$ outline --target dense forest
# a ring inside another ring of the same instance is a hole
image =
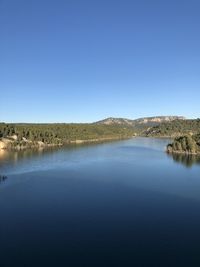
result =
[[[200,134],[198,134],[191,136],[192,135],[188,135],[177,137],[174,139],[173,143],[168,145],[167,148],[167,152],[172,153],[179,153],[192,154],[196,154],[200,153]]]
[[[144,135],[146,136],[153,137],[173,137],[190,134],[196,134],[200,133],[200,119],[195,119],[191,120],[176,120],[169,122],[165,122],[153,127],[149,128],[148,130],[144,131]]]
[[[75,123],[67,124],[63,123],[47,124],[34,124],[24,123],[12,124],[0,123],[0,142],[1,148],[23,148],[49,145],[62,145],[74,142],[86,142],[128,138],[135,135],[151,137],[171,137],[175,138],[173,145],[169,149],[176,151],[186,151],[194,154],[199,149],[200,123],[200,119],[192,120],[181,120],[179,119],[168,122],[163,122],[153,127],[149,127],[145,124],[134,124],[134,125],[114,123],[110,124],[93,123],[89,124],[79,124]]]
[[[99,139],[101,140],[106,139],[115,139],[126,138],[130,137],[134,135],[134,130],[130,127],[126,127],[118,125],[105,125],[83,124],[10,124],[0,123],[0,138],[5,142],[6,140],[9,147],[28,147],[37,146],[39,142],[44,144],[55,145],[61,145],[78,140],[83,140],[87,141]]]

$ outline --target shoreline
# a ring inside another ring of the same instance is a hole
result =
[[[36,144],[31,144],[31,141],[27,142],[27,145],[21,145],[19,144],[14,147],[15,146],[9,145],[13,143],[13,141],[6,140],[5,142],[1,140],[0,141],[1,142],[0,151],[17,151],[29,149],[38,149],[43,148],[58,147],[62,147],[64,146],[73,144],[76,145],[95,143],[99,143],[103,142],[112,141],[126,140],[136,137],[134,136],[130,136],[128,137],[107,137],[91,139],[82,139],[72,140],[68,140],[62,143],[56,144],[55,143],[49,144],[45,144],[44,142],[38,141],[34,141],[38,143]]]
[[[188,152],[184,151],[170,151],[166,150],[166,153],[171,155],[174,154],[179,154],[187,156],[192,155],[200,155],[200,152],[190,152],[186,151]]]

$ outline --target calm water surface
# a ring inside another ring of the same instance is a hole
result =
[[[188,157],[180,155],[172,157],[164,152],[168,139],[135,138],[130,140],[84,146],[74,146],[57,149],[39,150],[30,150],[9,153],[5,151],[0,151],[0,175],[6,175],[8,179],[0,179],[0,267],[31,266],[70,266],[86,267],[131,266],[140,267],[185,266],[189,267],[200,266],[200,160],[197,156]]]

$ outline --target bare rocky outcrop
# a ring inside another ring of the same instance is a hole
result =
[[[9,147],[11,143],[15,142],[9,138],[1,138],[0,143],[0,149],[5,149]]]
[[[0,142],[0,149],[6,149],[6,147],[7,147],[5,142],[1,141]]]
[[[114,125],[115,124],[120,125],[135,126],[145,124],[143,125],[150,124],[159,124],[163,122],[170,122],[176,120],[185,120],[186,118],[182,116],[157,116],[153,117],[147,117],[131,120],[132,119],[120,118],[114,118],[112,117],[104,119],[105,120],[97,121],[96,124]]]
[[[151,122],[161,123],[164,122],[168,122],[176,120],[185,120],[186,118],[182,116],[159,116],[157,117],[150,117],[138,119],[135,121],[137,121],[141,124],[145,124]]]

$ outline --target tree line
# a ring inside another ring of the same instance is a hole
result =
[[[12,124],[0,123],[0,138],[15,138],[13,145],[16,145],[23,142],[29,141],[33,142],[40,141],[46,144],[62,144],[77,140],[87,140],[103,138],[122,138],[131,137],[134,133],[133,128],[116,125],[108,125],[86,124],[63,124],[59,123],[51,124]]]

